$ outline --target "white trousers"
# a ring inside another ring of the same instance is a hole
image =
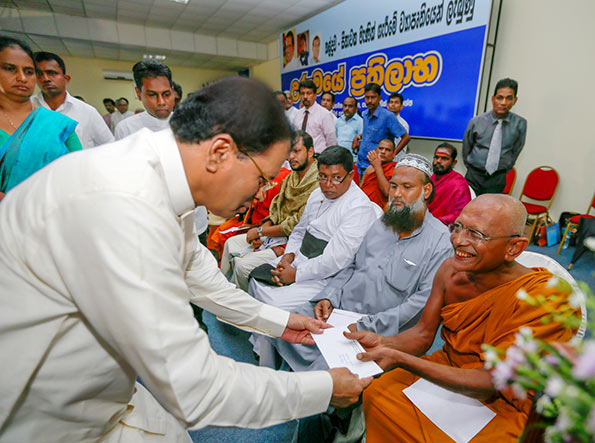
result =
[[[251,252],[244,252],[249,246],[246,240],[246,233],[231,237],[226,241],[221,259],[221,270],[226,277],[240,289],[247,291],[249,282],[249,275],[252,270],[261,265],[273,261],[277,256],[273,249],[266,249],[261,251]]]

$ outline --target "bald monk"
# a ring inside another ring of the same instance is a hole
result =
[[[393,160],[396,154],[395,144],[393,140],[385,138],[380,141],[376,149],[369,152],[367,157],[370,163],[364,173],[361,183],[361,190],[369,197],[371,201],[378,204],[383,210],[388,202],[389,182],[393,174],[396,164]]]
[[[521,287],[529,294],[558,295],[564,302],[547,297],[554,310],[567,303],[568,295],[546,285],[552,275],[543,268],[529,269],[514,261],[527,246],[529,239],[522,237],[527,213],[519,201],[507,195],[485,194],[467,204],[452,226],[451,241],[455,250],[454,257],[447,259],[437,272],[431,294],[419,322],[412,328],[394,337],[383,337],[367,331],[358,331],[346,334],[349,338],[358,339],[368,352],[357,356],[363,360],[374,360],[384,369],[398,367],[375,380],[364,393],[363,404],[369,443],[390,441],[411,442],[433,442],[452,441],[410,402],[401,391],[422,377],[444,388],[477,399],[497,414],[470,442],[515,442],[524,429],[532,401],[532,392],[524,400],[508,389],[500,392],[494,387],[490,372],[485,369],[481,344],[486,343],[505,349],[515,342],[515,334],[523,326],[530,327],[535,337],[552,342],[566,342],[574,333],[555,322],[541,324],[545,311],[531,306],[515,297]],[[445,344],[442,350],[421,358],[415,357],[429,350],[440,323]]]

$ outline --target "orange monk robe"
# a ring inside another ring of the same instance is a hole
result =
[[[544,309],[532,307],[516,297],[517,291],[522,288],[531,295],[561,295],[565,301],[568,297],[557,290],[545,287],[552,274],[541,267],[515,280],[492,289],[468,301],[444,306],[441,311],[442,337],[445,343],[443,349],[423,358],[429,361],[459,368],[476,369],[485,367],[481,346],[483,342],[504,349],[515,343],[515,335],[522,326],[531,327],[534,337],[551,342],[564,342],[570,339],[574,333],[555,322],[543,325],[540,320],[545,314]],[[402,391],[420,378],[403,369],[395,369],[378,378],[364,391],[363,406],[366,420],[367,442],[371,443],[392,441],[407,442],[449,442],[453,441],[416,408]],[[470,442],[516,442],[524,429],[532,402],[533,394],[529,393],[525,400],[514,395],[510,388],[491,399],[482,403],[497,414]],[[565,304],[559,301],[551,303],[555,308]]]
[[[384,209],[389,199],[383,195],[379,188],[377,176],[375,170],[373,170],[365,174],[361,187],[362,191],[369,197],[371,201],[377,204]],[[389,162],[382,165],[385,177],[390,181],[397,162]]]
[[[233,232],[222,234],[221,233],[231,228],[249,224],[257,225],[269,215],[269,208],[273,199],[279,192],[281,183],[291,171],[290,169],[282,168],[277,176],[272,181],[277,184],[272,188],[267,190],[265,199],[262,201],[254,200],[249,210],[244,217],[237,215],[233,217],[209,232],[207,239],[207,248],[213,251],[217,251],[221,258],[226,240],[231,237],[240,233],[246,232]]]

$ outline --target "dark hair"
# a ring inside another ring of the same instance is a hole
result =
[[[170,68],[164,64],[154,60],[150,60],[146,61],[141,61],[136,63],[132,68],[134,80],[137,88],[142,90],[142,78],[154,78],[162,76],[167,78],[171,87],[172,81],[172,77]]]
[[[41,62],[48,61],[55,61],[59,66],[63,74],[66,74],[66,69],[65,64],[62,58],[58,55],[54,53],[42,51],[34,52],[34,61],[36,65]]]
[[[129,104],[128,98],[127,100],[125,97],[121,97],[117,99],[116,98],[116,103],[120,101],[123,101],[127,103],[125,104]]]
[[[104,98],[103,101],[104,105],[106,103],[111,103],[114,107],[115,105],[115,101],[113,99],[109,98]]]
[[[348,96],[343,99],[343,103],[346,101],[344,100],[350,99],[354,100],[356,105],[356,109],[358,106],[358,102],[356,98],[352,96]]]
[[[319,40],[320,42],[320,39],[318,35],[317,35],[313,38],[312,42],[316,41],[314,40]]]
[[[279,141],[291,139],[292,130],[286,117],[283,108],[270,89],[262,83],[252,79],[240,77],[228,77],[211,84],[200,90],[189,95],[185,101],[180,104],[171,117],[170,125],[177,138],[184,143],[199,143],[220,134],[229,134],[238,146],[247,152],[263,153],[273,144]]]
[[[300,130],[298,130],[294,132],[292,140],[292,147],[299,140],[301,139],[302,143],[307,149],[308,150],[313,148],[313,139],[310,134],[309,135],[306,131]]]
[[[274,90],[276,91],[273,91],[273,96],[276,97],[280,95],[284,96],[285,99],[287,99],[286,94],[282,91],[278,90]]]
[[[298,90],[300,90],[303,88],[312,89],[314,93],[317,93],[317,87],[313,80],[309,79],[307,79],[300,82]]]
[[[28,45],[20,40],[13,38],[5,36],[0,36],[0,51],[4,50],[6,47],[10,47],[14,48],[17,47],[22,49],[32,60],[35,64],[33,51],[31,49]]]
[[[375,93],[380,96],[382,96],[381,89],[380,85],[379,85],[375,83],[369,83],[367,84],[366,84],[364,89],[364,93],[370,91],[374,92]]]
[[[182,98],[183,92],[181,85],[174,81],[171,81],[171,85],[174,90],[178,95],[181,101]]]
[[[344,168],[347,173],[353,170],[353,156],[349,150],[340,146],[330,146],[320,153],[318,157],[318,165],[324,165],[329,166],[336,165],[340,165]]]
[[[494,90],[494,96],[496,96],[498,90],[504,88],[509,88],[513,90],[515,98],[517,96],[518,88],[518,82],[515,80],[509,78],[505,78],[498,81]]]
[[[306,41],[306,37],[304,33],[303,33],[299,35],[298,39],[301,40]]]
[[[430,184],[432,185],[432,190],[430,196],[426,199],[425,200],[427,204],[431,203],[433,200],[435,196],[435,184],[427,174],[423,173],[424,181],[424,186],[429,183]]]
[[[400,101],[402,105],[404,100],[402,94],[395,92],[393,93],[391,93],[389,97],[389,101],[394,98],[399,98]]]
[[[85,102],[84,98],[83,97],[79,95],[75,95],[74,98],[75,98],[84,102]]]
[[[455,161],[457,157],[457,149],[453,146],[450,144],[446,142],[444,142],[437,146],[435,152],[440,148],[446,148],[450,149],[451,153],[450,155],[453,162],[454,161]]]
[[[335,94],[333,94],[333,93],[329,91],[326,91],[322,93],[321,98],[325,95],[327,94],[331,96],[333,104],[334,102],[335,104]]]

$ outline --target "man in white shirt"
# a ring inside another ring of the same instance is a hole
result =
[[[119,123],[115,129],[115,139],[119,140],[128,136],[143,128],[147,128],[153,131],[159,131],[169,127],[169,120],[175,104],[170,68],[166,65],[157,61],[151,60],[137,62],[133,67],[133,75],[136,86],[135,90],[137,97],[143,104],[146,111],[135,115]]]
[[[410,128],[407,122],[400,114],[400,112],[403,108],[403,103],[404,99],[401,93],[393,93],[389,96],[389,100],[387,105],[387,109],[395,114],[399,123],[401,124],[408,134]],[[397,162],[400,160],[409,152],[408,145],[405,145],[398,153],[394,160]],[[395,137],[394,142],[397,147],[402,137]]]
[[[312,191],[300,220],[289,237],[284,255],[270,263],[261,266],[252,271],[249,289],[249,293],[257,299],[264,302],[290,311],[310,299],[324,288],[327,280],[339,272],[351,262],[364,236],[377,217],[373,204],[353,181],[354,170],[351,153],[339,146],[333,146],[325,150],[318,158],[318,179],[320,187]]]
[[[317,92],[317,88],[315,84],[312,80],[308,79],[301,82],[299,86],[301,101],[303,107],[298,110],[292,122],[295,130],[304,130],[313,137],[315,153],[319,154],[329,146],[337,145],[337,140],[335,132],[335,118],[331,113],[316,102]]]
[[[313,343],[309,331],[319,332],[323,323],[261,304],[226,281],[207,249],[198,245],[192,228],[194,206],[203,205],[224,218],[249,206],[255,193],[277,174],[289,150],[290,128],[269,89],[255,81],[234,76],[212,84],[182,103],[172,119],[172,128],[155,134],[145,129],[130,137],[98,149],[63,156],[16,187],[5,197],[0,206],[0,305],[0,356],[0,441],[71,441],[75,442],[190,441],[181,427],[196,429],[209,425],[261,427],[325,411],[330,403],[341,407],[354,403],[371,379],[360,380],[344,368],[303,374],[276,372],[229,360],[213,352],[193,316],[190,301],[241,327],[296,342]],[[147,390],[134,382],[139,376]]]
[[[135,115],[133,112],[128,110],[129,105],[129,101],[125,97],[121,97],[116,100],[116,111],[113,113],[111,118],[112,130],[115,134],[115,129],[120,122],[127,118],[131,117]]]
[[[284,106],[286,115],[289,121],[292,122],[297,112],[297,108],[293,106],[291,95],[292,94],[288,91],[284,91],[285,99],[286,99],[285,104]]]
[[[84,149],[90,148],[112,142],[114,138],[98,111],[92,106],[71,96],[66,89],[71,77],[66,72],[65,62],[56,54],[48,52],[36,52],[34,55],[36,67],[37,83],[41,91],[30,99],[35,105],[59,112],[78,122],[75,131]]]

